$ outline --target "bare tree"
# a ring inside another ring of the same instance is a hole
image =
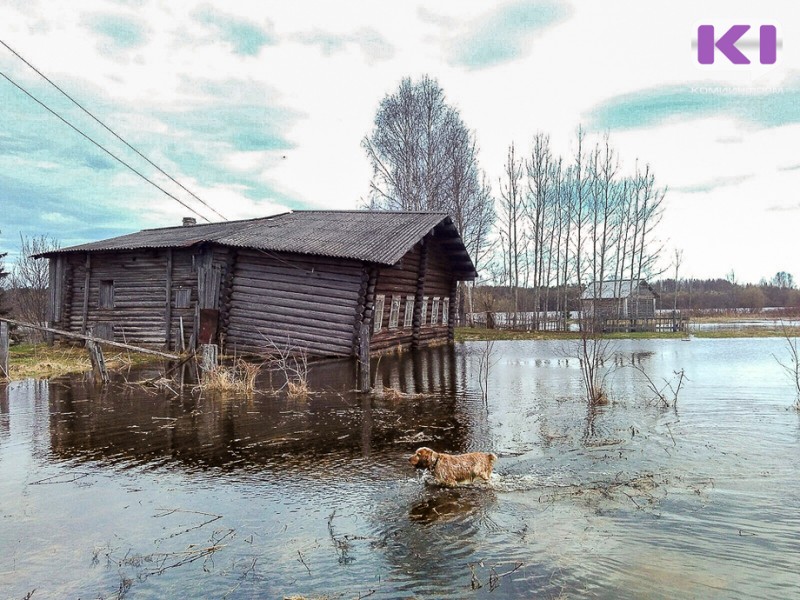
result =
[[[523,221],[524,203],[522,188],[523,161],[517,157],[513,142],[509,148],[503,178],[500,182],[500,239],[501,249],[504,259],[504,275],[509,287],[513,303],[514,325],[516,321],[516,314],[519,309],[519,292],[521,268],[526,262],[525,230]]]
[[[776,361],[784,370],[790,379],[794,387],[795,393],[795,408],[800,412],[800,340],[797,336],[793,336],[791,330],[783,321],[781,324],[783,336],[786,343],[788,358],[788,362],[773,354],[773,357]]]
[[[361,141],[372,168],[371,190],[369,207],[375,209],[443,211],[451,215],[476,266],[485,260],[490,241],[489,231],[495,220],[494,200],[479,164],[477,145],[473,134],[467,129],[458,111],[447,103],[444,92],[435,79],[425,76],[415,83],[409,78],[403,79],[395,92],[384,97],[377,111],[372,132]]]
[[[18,320],[35,324],[44,324],[47,320],[49,276],[49,268],[48,261],[35,258],[36,255],[59,249],[61,245],[56,239],[46,235],[30,236],[30,237],[20,234],[21,247],[20,256],[11,272],[10,283],[14,293],[13,306],[13,312]],[[43,333],[32,330],[31,335],[35,337],[41,337]]]

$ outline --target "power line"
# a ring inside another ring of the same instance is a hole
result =
[[[210,223],[211,221],[206,217],[147,177],[139,171],[79,129],[33,95],[0,70],[0,75],[25,94],[80,135],[92,143],[104,152],[168,196],[176,201],[199,217]]]
[[[140,157],[210,210],[224,220],[228,220],[227,218],[170,175],[104,123],[91,112],[37,68],[1,39],[0,43],[25,64],[54,87],[80,109]]]

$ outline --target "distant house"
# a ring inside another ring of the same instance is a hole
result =
[[[588,285],[581,297],[581,306],[585,316],[592,318],[611,319],[645,319],[654,317],[658,295],[646,281],[642,280],[608,280],[601,283],[595,282]]]
[[[306,349],[310,356],[357,356],[360,344],[372,353],[396,347],[419,346],[453,339],[457,281],[475,279],[475,268],[451,219],[446,213],[369,211],[298,211],[265,218],[198,225],[191,219],[184,219],[184,226],[147,230],[42,254],[50,260],[50,322],[56,328],[139,345],[177,350],[203,343],[219,343],[226,352],[264,353],[271,341]]]

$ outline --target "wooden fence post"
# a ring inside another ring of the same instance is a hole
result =
[[[9,349],[10,345],[9,326],[7,322],[0,322],[0,378],[9,378]]]
[[[89,351],[95,382],[100,382],[104,384],[110,382],[110,378],[107,371],[102,350],[99,344],[96,341],[86,340],[86,346]]]
[[[200,344],[200,357],[201,355],[200,366],[201,370],[204,374],[214,369],[218,364],[219,347],[215,344]]]

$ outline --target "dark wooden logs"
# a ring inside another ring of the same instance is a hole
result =
[[[172,279],[173,257],[173,249],[168,247],[167,251],[166,262],[165,285],[165,348],[170,351],[172,344],[171,326],[172,324]]]
[[[309,354],[331,356],[352,356],[354,352],[354,328],[363,279],[363,268],[361,262],[349,260],[337,261],[329,258],[288,255],[275,256],[248,250],[240,250],[237,257],[232,286],[226,344],[242,351],[262,354],[269,351],[271,343],[280,347],[289,346],[299,351],[306,350]]]
[[[453,342],[455,337],[455,324],[458,313],[458,301],[459,297],[458,290],[458,280],[452,279],[451,288],[449,299],[447,326],[447,336],[448,342]]]
[[[85,259],[85,277],[83,301],[81,333],[86,334],[88,326],[88,312],[90,288],[91,272],[91,254],[87,252]]]
[[[422,306],[425,291],[425,283],[428,259],[428,245],[425,238],[422,243],[417,282],[415,293],[414,313],[412,327],[412,347],[419,347],[421,338]]]

